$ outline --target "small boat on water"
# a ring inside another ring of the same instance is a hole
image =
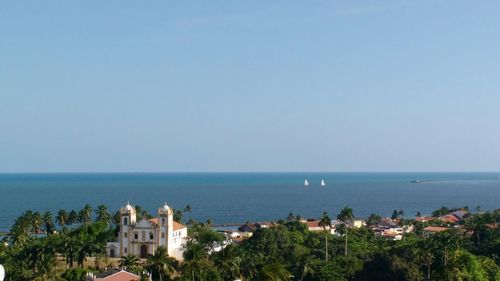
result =
[[[309,183],[307,179],[305,179],[304,184],[305,187],[308,187],[309,185]]]
[[[321,181],[321,185],[322,187],[326,186],[326,182],[322,179]]]
[[[411,183],[421,183],[421,181],[419,180],[412,180]]]

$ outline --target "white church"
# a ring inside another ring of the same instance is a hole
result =
[[[108,257],[118,257],[132,255],[142,258],[146,258],[150,254],[154,254],[158,247],[163,246],[167,249],[168,255],[182,261],[182,255],[184,251],[184,247],[187,237],[187,227],[173,220],[173,209],[166,204],[162,207],[158,209],[157,217],[149,220],[145,218],[138,222],[136,220],[136,209],[128,203],[120,209],[121,218],[120,223],[120,229],[118,238],[118,242],[108,242],[106,249]]]

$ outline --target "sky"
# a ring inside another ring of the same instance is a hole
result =
[[[187,1],[121,1],[9,1],[0,5],[0,172],[233,172],[324,171],[500,171],[500,1]]]

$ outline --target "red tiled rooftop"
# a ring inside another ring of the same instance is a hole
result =
[[[138,281],[140,280],[140,276],[133,274],[123,270],[120,271],[116,270],[110,270],[110,271],[102,273],[97,275],[94,281]]]
[[[173,230],[176,231],[183,228],[185,228],[187,227],[180,223],[179,222],[173,221]],[[158,218],[151,218],[153,219],[148,220],[152,223],[158,225]]]
[[[304,222],[309,228],[314,227],[320,227],[319,224],[320,221],[316,221],[318,220],[314,221],[306,221]]]
[[[173,230],[175,231],[179,230],[183,228],[185,228],[187,227],[182,224],[178,222],[174,221],[173,222]]]
[[[429,232],[442,232],[447,230],[450,228],[445,227],[433,226],[429,226],[427,227],[426,227],[422,230]]]
[[[415,221],[421,222],[425,222],[435,220],[438,218],[434,217],[417,217],[416,216]]]

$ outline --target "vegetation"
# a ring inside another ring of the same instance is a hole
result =
[[[392,241],[376,235],[367,227],[355,228],[347,227],[354,217],[353,210],[346,207],[335,217],[342,222],[338,235],[332,235],[329,230],[331,220],[326,212],[321,216],[320,225],[324,231],[312,232],[293,213],[273,227],[259,229],[249,238],[237,243],[227,243],[224,235],[213,230],[208,223],[191,223],[183,263],[168,256],[165,248],[160,247],[144,261],[132,256],[124,256],[117,261],[121,267],[142,276],[142,280],[148,280],[149,276],[154,280],[200,281],[207,280],[283,281],[287,280],[302,281],[347,281],[376,280],[417,281],[430,280],[463,281],[467,280],[482,281],[500,280],[500,230],[497,226],[500,222],[500,211],[476,213],[464,221],[460,227],[426,237],[422,235],[422,229],[426,224],[414,222],[416,232],[407,234],[402,241]],[[61,210],[54,216],[48,212],[41,214],[35,211],[27,211],[17,219],[0,245],[0,261],[7,269],[6,281],[51,280],[82,281],[87,273],[101,271],[108,265],[110,261],[96,262],[104,256],[105,242],[115,240],[117,231],[116,213],[111,215],[105,206],[98,206],[95,210],[88,204],[81,210],[69,211]],[[383,220],[380,216],[373,214],[368,219],[368,225],[377,225]],[[444,215],[452,209],[442,208],[435,213]],[[393,214],[398,220],[403,215],[400,209]],[[141,216],[150,217],[147,212],[141,211]],[[93,265],[88,257],[96,257]],[[192,212],[188,205],[183,212]],[[223,245],[227,246],[218,251]]]

